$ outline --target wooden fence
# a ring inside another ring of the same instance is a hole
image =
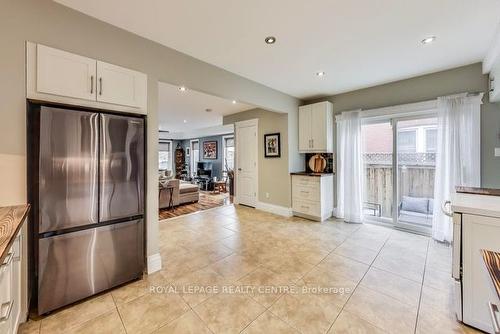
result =
[[[393,203],[393,173],[391,165],[379,164],[365,164],[365,202],[377,204],[381,206],[381,217],[392,217]],[[434,190],[434,184],[435,166],[428,166],[417,165],[409,166],[399,167],[399,196],[423,197],[432,198]]]

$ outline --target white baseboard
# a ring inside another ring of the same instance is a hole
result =
[[[147,273],[150,274],[161,270],[162,268],[162,262],[160,253],[156,253],[147,257]]]
[[[258,201],[256,204],[256,209],[257,209],[275,214],[287,217],[291,217],[293,215],[292,210],[293,209],[289,208],[272,204],[262,202]]]

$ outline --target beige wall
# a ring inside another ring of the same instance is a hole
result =
[[[424,101],[447,95],[464,92],[483,92],[488,93],[488,76],[482,74],[482,65],[478,63],[445,71],[430,74],[346,93],[309,101],[306,103],[328,100],[332,102],[335,113],[356,109],[368,109]],[[500,147],[500,103],[489,103],[488,96],[484,96],[481,111],[481,174],[483,186],[500,188],[500,157],[494,157],[494,147]]]
[[[0,59],[0,133],[0,206],[26,202],[26,111],[25,88],[25,41],[32,41],[141,71],[148,75],[148,148],[147,152],[148,174],[147,184],[148,188],[147,204],[148,256],[158,252],[157,183],[157,147],[158,143],[157,86],[158,81],[184,85],[196,90],[282,112],[295,111],[299,101],[292,97],[193,58],[60,5],[49,0],[3,0],[0,12],[0,44],[2,45]]]
[[[226,116],[224,115],[223,124],[234,124],[235,122],[253,119],[258,119],[258,167],[259,173],[258,186],[259,190],[258,197],[258,201],[288,208],[291,206],[289,163],[288,128],[288,115],[283,113],[277,113],[262,109],[254,109]],[[281,146],[281,158],[264,158],[264,134],[275,133],[280,132]],[[270,195],[266,199],[266,193]]]

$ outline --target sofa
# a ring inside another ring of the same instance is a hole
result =
[[[172,194],[172,205],[176,206],[187,203],[198,202],[199,198],[199,188],[198,186],[185,181],[181,181],[177,179],[172,179],[165,182],[161,182],[159,188],[159,208],[168,208],[170,200],[170,194],[169,187],[173,187]]]

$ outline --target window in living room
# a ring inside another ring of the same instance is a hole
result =
[[[159,148],[159,170],[163,170],[172,171],[172,141],[160,141]]]
[[[223,167],[226,172],[229,170],[234,170],[234,136],[230,135],[232,136],[224,136],[223,138],[223,142],[224,162],[223,160],[224,165]]]
[[[197,175],[197,164],[199,160],[199,140],[191,140],[190,143],[191,148],[190,161],[190,165],[191,177],[193,177]]]

